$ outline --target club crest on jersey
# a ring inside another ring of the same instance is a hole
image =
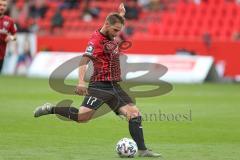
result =
[[[87,55],[92,55],[94,50],[94,46],[92,45],[88,45],[88,46],[85,52]]]
[[[9,23],[8,21],[4,21],[3,24],[4,27],[6,27],[10,24]]]
[[[109,41],[105,43],[104,46],[104,50],[106,53],[110,53],[117,54],[118,52],[118,45],[114,42]]]

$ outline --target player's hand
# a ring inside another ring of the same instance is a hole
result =
[[[126,12],[125,8],[123,3],[121,3],[118,9],[119,14],[120,14],[123,18]]]
[[[88,95],[88,89],[85,85],[79,84],[76,86],[75,92],[76,94],[81,95]]]
[[[15,36],[8,34],[6,38],[5,37],[5,42],[13,41],[16,40]]]

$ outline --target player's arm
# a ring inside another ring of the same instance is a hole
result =
[[[9,28],[9,33],[7,35],[5,39],[5,42],[14,41],[16,41],[17,37],[16,35],[17,29],[17,28],[16,24],[12,21],[13,22],[9,24],[11,24],[10,30]]]
[[[89,94],[87,93],[87,89],[85,85],[87,83],[84,81],[85,73],[86,75],[87,66],[90,60],[90,58],[86,56],[83,56],[80,61],[79,68],[79,79],[78,84],[76,88],[76,93],[80,95],[85,95]]]
[[[119,15],[121,15],[123,18],[125,15],[126,11],[123,3],[121,3],[118,9]]]
[[[5,42],[14,41],[16,41],[17,37],[16,39],[16,34],[10,35],[12,34],[8,34],[6,38],[5,37]]]

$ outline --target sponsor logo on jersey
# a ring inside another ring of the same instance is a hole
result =
[[[85,53],[88,55],[92,55],[94,50],[94,46],[92,45],[88,45],[88,47],[86,49]]]

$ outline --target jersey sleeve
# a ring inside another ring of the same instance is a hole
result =
[[[11,22],[11,27],[10,25],[9,31],[12,35],[16,34],[17,30],[17,27],[13,20]]]
[[[103,49],[99,42],[100,41],[94,40],[95,41],[91,40],[89,41],[84,54],[83,56],[87,56],[87,57],[95,59],[100,55],[103,53]]]

